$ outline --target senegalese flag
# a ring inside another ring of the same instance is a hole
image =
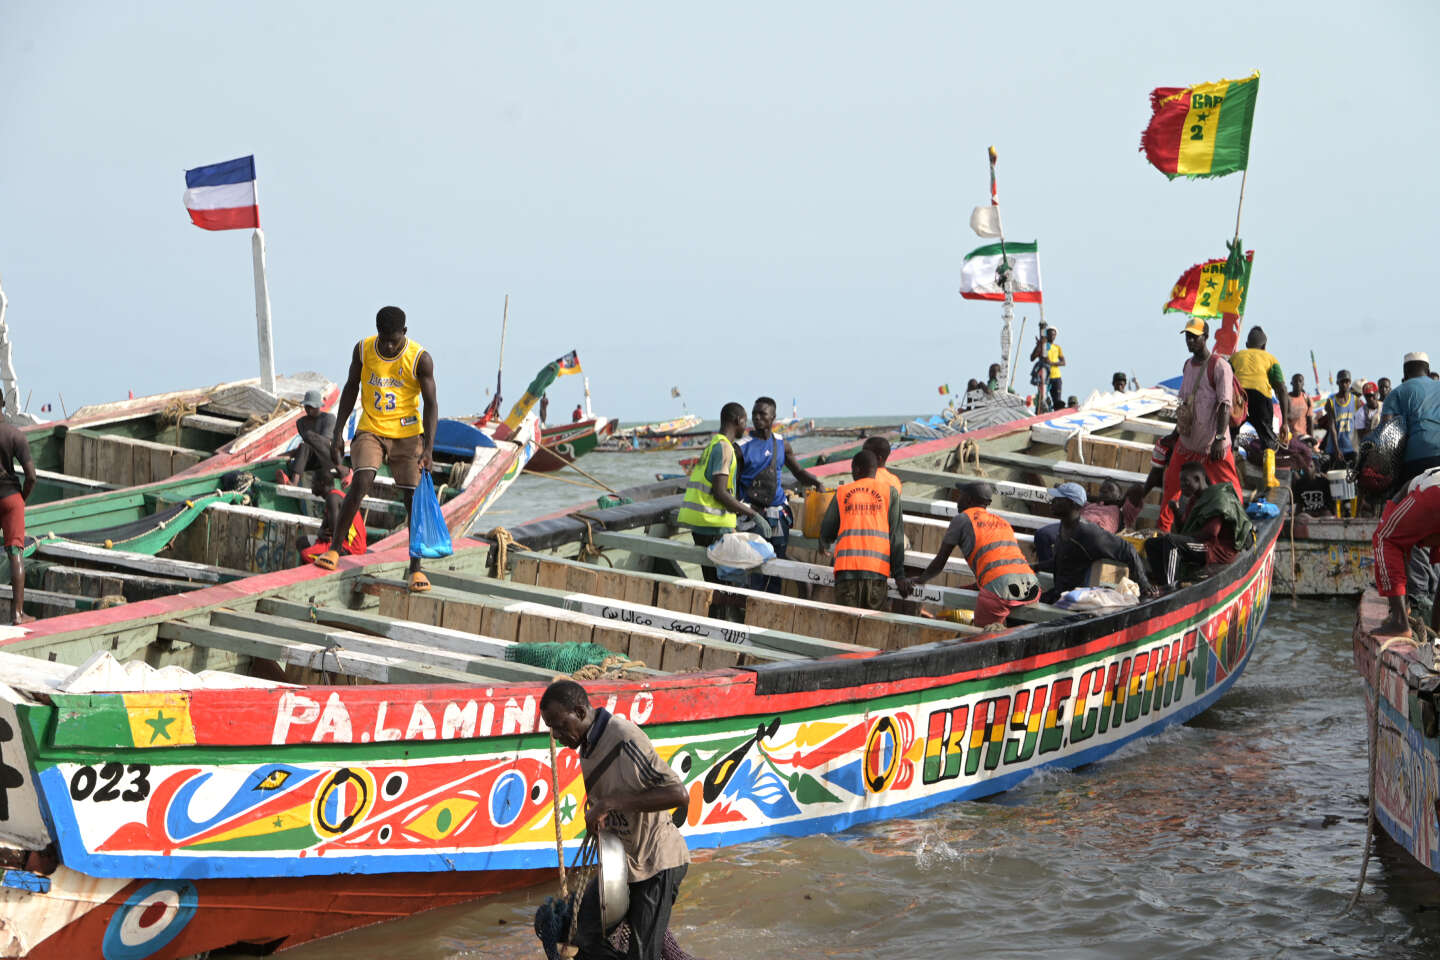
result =
[[[948,384],[943,384],[938,387],[938,391],[939,395],[947,395],[951,392]]]
[[[1164,308],[1164,312],[1180,312],[1198,318],[1237,317],[1243,316],[1253,264],[1254,250],[1245,251],[1243,275],[1237,278],[1226,278],[1227,258],[1218,258],[1193,266],[1183,273],[1174,285],[1169,299]]]
[[[581,366],[578,357],[577,351],[573,350],[568,353],[557,360],[556,363],[558,367],[558,375],[562,376],[582,372]]]
[[[1259,70],[1248,78],[1237,81],[1222,80],[1186,88],[1156,88],[1151,95],[1153,116],[1142,136],[1141,149],[1151,164],[1169,177],[1219,177],[1247,168],[1251,129],[1258,88]]]

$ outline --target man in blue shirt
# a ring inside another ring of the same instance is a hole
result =
[[[788,534],[793,522],[779,473],[782,462],[800,484],[822,489],[822,483],[800,465],[793,451],[783,438],[772,432],[777,405],[771,397],[761,396],[755,401],[751,413],[752,430],[739,444],[741,459],[737,490],[738,498],[763,514],[772,529],[768,538],[778,558],[785,558],[788,545]],[[749,587],[780,593],[780,579],[753,573],[749,579]],[[737,529],[744,529],[749,525],[742,522]]]
[[[1347,370],[1341,369],[1336,374],[1336,392],[1324,402],[1322,415],[1316,425],[1325,428],[1324,452],[1330,456],[1337,470],[1342,460],[1347,464],[1354,464],[1359,446],[1356,440],[1356,416],[1358,401],[1351,388],[1351,376]]]
[[[1422,352],[1405,354],[1403,368],[1404,380],[1384,399],[1381,424],[1390,419],[1401,419],[1406,433],[1404,460],[1400,480],[1402,486],[1426,470],[1440,465],[1440,382],[1431,379],[1428,355]]]

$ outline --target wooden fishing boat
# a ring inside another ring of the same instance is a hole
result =
[[[627,453],[671,449],[682,446],[684,441],[700,431],[694,430],[703,420],[697,415],[687,414],[664,421],[620,429],[601,441],[596,449],[608,453]]]
[[[525,467],[528,472],[544,473],[559,470],[595,449],[600,442],[614,433],[617,425],[616,421],[603,417],[594,417],[571,423],[544,427],[540,432],[538,449]]]
[[[28,502],[30,506],[180,477],[219,473],[236,466],[275,457],[299,442],[294,423],[304,414],[299,403],[308,389],[320,389],[328,409],[337,401],[339,388],[319,374],[308,373],[279,378],[275,396],[259,389],[258,378],[219,384],[211,388],[181,391],[82,407],[65,419],[23,427],[37,471],[37,484]]]
[[[26,612],[46,617],[192,591],[298,565],[300,549],[315,540],[321,528],[321,500],[310,489],[277,476],[286,461],[273,459],[46,503],[27,508]],[[461,423],[472,435],[452,439],[453,430],[439,430],[434,477],[441,508],[453,538],[466,535],[471,525],[513,483],[536,448],[533,416],[509,441],[496,441]],[[407,516],[401,494],[388,475],[380,475],[361,508],[367,543],[383,550],[405,539]],[[0,584],[0,609],[8,621],[12,598],[9,583]],[[469,451],[466,459],[446,458],[448,450]]]
[[[47,620],[0,650],[0,753],[8,806],[0,829],[9,847],[0,898],[8,956],[182,957],[238,943],[266,950],[542,880],[555,868],[557,818],[572,858],[583,828],[583,792],[576,755],[565,749],[554,766],[537,704],[559,661],[601,649],[594,698],[645,727],[691,797],[675,815],[692,847],[717,847],[769,836],[829,832],[1008,789],[1042,768],[1082,766],[1203,711],[1237,681],[1255,647],[1268,606],[1277,520],[1261,524],[1259,542],[1217,573],[1163,598],[1097,615],[1032,606],[1009,631],[985,635],[959,622],[851,609],[812,599],[710,585],[692,576],[703,550],[660,534],[679,499],[673,482],[621,507],[540,519],[426,565],[436,589],[417,595],[403,589],[404,550],[343,560],[338,574],[298,568],[156,600]],[[906,481],[905,506],[912,531],[934,526],[955,504],[938,495],[956,479],[955,439],[908,446],[892,465],[936,477]],[[963,438],[990,457],[1030,457],[1025,466],[1093,483],[1093,466],[1043,460],[1022,423]],[[974,597],[963,562],[913,596],[929,608],[966,606]],[[769,562],[763,572],[824,588],[829,568],[792,560]],[[741,607],[743,623],[709,617],[714,600]]]
[[[1440,673],[1437,669],[1437,646],[1429,640],[1415,641],[1374,633],[1388,613],[1388,604],[1372,587],[1364,592],[1358,604],[1353,632],[1354,663],[1364,683],[1371,777],[1368,792],[1373,820],[1417,861],[1434,873],[1440,874],[1440,766],[1440,735],[1437,731],[1437,718],[1440,714]]]
[[[1276,545],[1275,590],[1300,596],[1357,596],[1373,582],[1373,552],[1371,539],[1377,523],[1376,517],[1335,517],[1329,495],[1316,490],[1296,491],[1293,530],[1287,527]],[[1175,402],[1172,392],[1149,389],[1125,394],[1097,394],[1075,412],[1052,417],[1031,430],[1037,438],[1065,444],[1067,459],[1115,464],[1123,461],[1127,474],[1113,478],[1123,483],[1143,481],[1149,469],[1149,451],[1155,439],[1172,431]],[[1264,491],[1264,476],[1242,457],[1236,463],[1248,490]],[[1091,459],[1091,439],[1106,441],[1093,446],[1096,460]],[[1281,469],[1282,483],[1290,474]]]

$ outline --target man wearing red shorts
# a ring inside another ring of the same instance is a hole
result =
[[[1199,462],[1211,483],[1229,482],[1243,504],[1244,496],[1230,445],[1230,419],[1234,372],[1223,359],[1211,355],[1207,345],[1209,330],[1207,322],[1193,317],[1182,331],[1191,356],[1184,365],[1177,420],[1176,443],[1165,467],[1161,511],[1157,525],[1159,530],[1169,532],[1175,521],[1171,505],[1180,493],[1180,470],[1186,463]]]
[[[25,503],[32,491],[36,480],[36,471],[25,435],[13,425],[0,424],[0,529],[3,529],[4,542],[9,554],[12,591],[12,623],[16,625],[33,621],[34,617],[23,613],[24,593],[24,575],[22,557],[25,535]],[[16,460],[20,465],[20,473],[15,470]]]
[[[1375,632],[1382,634],[1410,635],[1406,597],[1408,584],[1407,559],[1414,547],[1427,548],[1430,562],[1440,561],[1440,467],[1427,470],[1414,479],[1400,500],[1387,502],[1372,540],[1375,560],[1375,579],[1378,592],[1389,599],[1390,613]],[[1432,611],[1432,627],[1440,623],[1440,603]]]

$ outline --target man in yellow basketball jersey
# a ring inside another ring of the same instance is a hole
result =
[[[331,451],[337,467],[343,460],[344,427],[358,399],[361,412],[351,447],[353,477],[334,530],[347,532],[364,497],[368,495],[380,464],[387,464],[408,510],[422,471],[431,468],[438,415],[432,356],[418,343],[408,337],[404,310],[388,305],[376,313],[377,334],[358,342],[353,351],[349,373],[337,409]],[[336,569],[344,535],[337,533],[330,549],[316,558],[315,566],[329,570]],[[431,587],[420,567],[420,559],[412,556],[409,568],[409,588],[418,593]],[[422,421],[419,401],[424,400]]]

